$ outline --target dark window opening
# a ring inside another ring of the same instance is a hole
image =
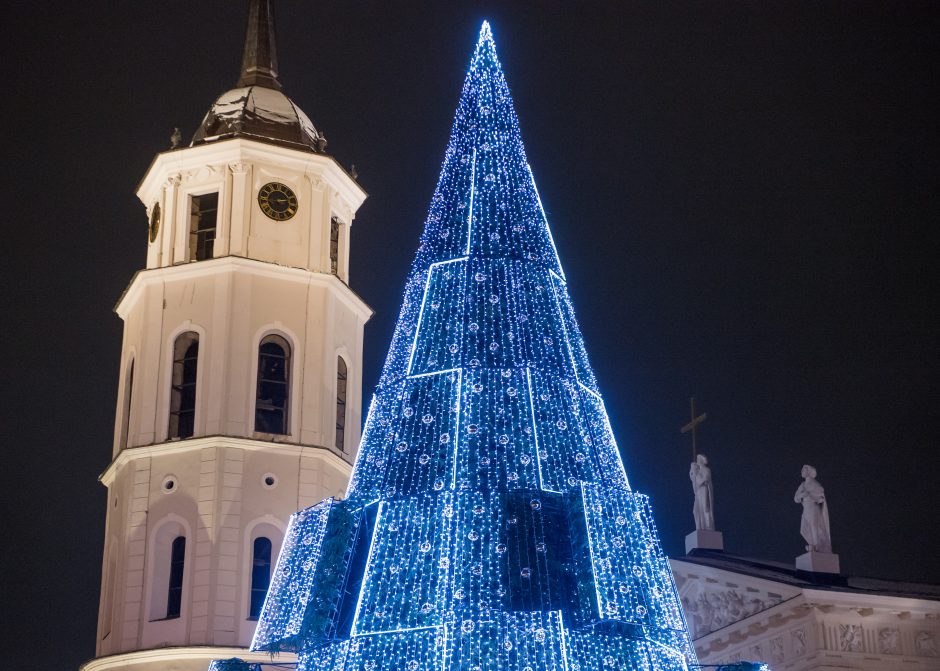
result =
[[[174,346],[174,355],[172,375],[168,438],[188,438],[194,434],[194,425],[196,401],[196,391],[199,339],[198,333],[186,332],[177,337]]]
[[[342,357],[337,357],[337,364],[336,407],[336,423],[335,448],[341,451],[345,451],[345,434],[348,372],[346,364]]]
[[[216,234],[218,203],[218,192],[191,197],[190,233],[190,260],[202,261],[213,257]]]
[[[255,432],[285,435],[288,432],[289,383],[291,349],[289,343],[282,337],[275,335],[269,335],[262,340],[259,349],[255,415]]]
[[[331,273],[338,276],[339,248],[339,239],[340,223],[336,217],[331,218],[330,241],[330,253]]]
[[[186,539],[183,535],[175,538],[172,544],[169,583],[168,587],[166,619],[180,618],[181,608]]]
[[[134,377],[134,359],[129,362],[125,386],[121,430],[121,437],[120,441],[121,447],[127,447],[129,436],[129,427]]]
[[[260,537],[254,541],[253,550],[249,614],[249,618],[257,619],[260,615],[270,583],[271,573],[272,543],[268,538]]]

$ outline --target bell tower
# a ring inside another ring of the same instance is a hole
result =
[[[96,659],[84,664],[85,671],[151,669],[205,670],[212,658],[255,658],[247,652],[290,513],[326,498],[344,494],[359,441],[363,328],[372,311],[348,286],[349,230],[366,193],[326,151],[326,138],[284,92],[278,76],[271,0],[252,0],[241,74],[236,87],[215,100],[189,145],[157,154],[136,191],[148,214],[146,267],[136,273],[115,307],[124,327],[112,461],[101,477],[108,499]]]

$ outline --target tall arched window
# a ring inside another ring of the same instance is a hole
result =
[[[110,635],[112,628],[113,609],[116,575],[116,540],[112,537],[109,542],[106,550],[107,561],[105,564],[105,569],[106,573],[103,580],[104,588],[104,598],[102,606],[101,625],[101,639],[104,640]]]
[[[167,602],[166,619],[172,619],[179,618],[181,611],[183,580],[185,561],[185,554],[186,540],[185,536],[178,536],[173,541],[171,549],[169,580],[167,595]]]
[[[337,357],[336,409],[336,422],[335,447],[341,451],[345,451],[345,436],[347,393],[347,386],[348,370],[345,360],[341,357]]]
[[[269,538],[263,537],[258,537],[253,544],[249,617],[256,620],[260,615],[270,583],[271,574],[272,544]]]
[[[168,434],[169,439],[191,437],[194,432],[196,399],[197,366],[198,362],[199,336],[196,332],[186,332],[178,336],[174,344],[174,354],[172,372],[169,425]]]
[[[134,377],[134,359],[131,359],[128,365],[125,380],[123,402],[121,427],[120,448],[128,447],[129,427]]]
[[[263,338],[259,346],[257,383],[255,413],[255,432],[275,434],[288,434],[288,416],[290,389],[290,363],[291,351],[289,343],[281,336],[272,334]]]

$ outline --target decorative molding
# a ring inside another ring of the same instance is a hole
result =
[[[783,662],[785,657],[784,648],[784,640],[781,635],[770,640],[770,657],[772,662],[777,663]]]
[[[782,597],[772,597],[768,595],[731,588],[712,588],[702,586],[694,596],[687,594],[682,597],[682,605],[687,617],[694,638],[698,638],[770,608],[783,601]]]
[[[792,648],[795,656],[803,655],[806,651],[806,636],[804,627],[800,627],[790,631]]]
[[[154,283],[162,283],[172,280],[185,280],[214,275],[218,273],[238,271],[265,277],[289,280],[323,286],[331,290],[334,296],[358,315],[364,322],[369,320],[373,314],[372,310],[363,300],[335,275],[317,272],[301,268],[295,268],[238,256],[225,256],[195,263],[183,263],[176,265],[137,271],[114,309],[123,320],[131,307],[139,298],[145,286]]]
[[[935,632],[921,630],[916,632],[914,639],[914,647],[916,655],[924,657],[936,657],[940,656],[940,651],[938,651],[936,636]]]
[[[233,647],[191,646],[189,647],[166,647],[112,655],[91,660],[81,666],[79,671],[126,671],[140,665],[153,665],[146,668],[184,668],[179,662],[201,662],[204,668],[213,660],[237,657],[249,662],[262,663],[272,663],[272,654],[267,652],[260,653],[250,652],[247,648]],[[296,655],[289,653],[274,654],[274,663],[287,663],[296,661]]]
[[[885,627],[878,630],[877,649],[880,654],[896,655],[901,653],[900,644],[900,632],[898,628],[890,627]]]
[[[355,211],[368,196],[361,186],[346,173],[333,157],[255,141],[245,138],[233,138],[227,140],[164,152],[155,158],[137,189],[137,195],[145,203],[153,199],[155,191],[169,170],[180,172],[212,164],[251,163],[277,166],[302,173],[317,174],[340,192],[343,200],[349,203]]]
[[[110,486],[119,470],[131,462],[150,457],[200,450],[204,448],[231,447],[252,451],[276,449],[281,454],[294,454],[300,457],[312,457],[322,459],[345,473],[351,472],[351,465],[333,449],[327,447],[279,442],[275,443],[236,437],[218,435],[184,440],[178,440],[145,446],[126,448],[119,453],[105,471],[98,478],[105,486]]]
[[[843,624],[839,623],[838,628],[839,637],[838,642],[839,650],[847,652],[863,652],[863,634],[861,625],[853,624]]]

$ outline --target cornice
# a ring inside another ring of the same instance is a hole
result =
[[[787,599],[802,591],[801,587],[778,581],[741,572],[735,572],[727,569],[686,561],[680,557],[669,559],[673,573],[691,580],[690,575],[694,575],[706,579],[719,580],[729,583],[742,587],[748,587],[778,594]]]
[[[309,175],[322,175],[336,190],[341,199],[348,203],[353,213],[357,211],[368,195],[361,187],[332,156],[297,150],[274,144],[238,137],[230,139],[167,151],[156,155],[147,170],[136,191],[138,197],[146,207],[157,198],[158,192],[168,176],[210,165],[228,165],[234,163],[272,163]]]
[[[251,652],[246,648],[234,647],[188,646],[186,647],[164,647],[117,654],[101,657],[87,661],[80,667],[80,671],[97,671],[124,670],[138,665],[160,663],[167,663],[167,669],[170,662],[189,660],[206,662],[206,667],[211,660],[237,657],[249,662],[272,663],[272,653],[264,652]],[[289,653],[273,654],[276,663],[292,662],[296,661],[296,655]]]
[[[315,457],[323,460],[342,471],[351,473],[352,465],[340,457],[331,448],[293,443],[271,442],[228,436],[217,435],[211,436],[166,442],[151,445],[125,448],[121,450],[104,472],[99,477],[99,481],[110,487],[118,471],[130,463],[138,459],[190,452],[208,448],[226,447],[242,449],[250,451],[268,451],[275,450],[280,454]]]
[[[215,275],[221,273],[233,273],[237,271],[261,277],[265,277],[321,286],[330,290],[365,323],[370,319],[374,312],[353,290],[334,275],[296,268],[238,256],[226,256],[203,261],[184,263],[165,267],[139,270],[134,275],[113,309],[123,320],[138,299],[145,288],[156,283],[161,283],[171,280],[185,280]]]

